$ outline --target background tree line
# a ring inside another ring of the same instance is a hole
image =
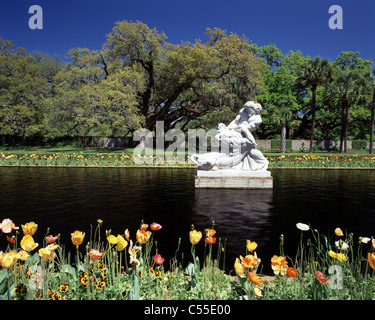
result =
[[[205,30],[204,41],[169,43],[165,34],[140,22],[117,22],[100,50],[90,50],[86,48],[74,48],[69,51],[65,60],[38,52],[28,53],[22,48],[15,48],[11,41],[0,39],[0,135],[53,138],[65,136],[126,136],[140,128],[153,130],[157,121],[164,121],[165,129],[178,128],[186,131],[190,128],[216,129],[218,122],[229,123],[247,100],[259,101],[263,107],[262,117],[263,123],[256,134],[258,139],[281,138],[281,151],[285,150],[285,139],[298,139],[341,140],[340,152],[346,151],[346,139],[372,140],[374,121],[375,78],[372,61],[360,58],[359,52],[342,52],[335,61],[305,56],[299,51],[284,54],[274,45],[259,47],[244,37],[217,28]]]

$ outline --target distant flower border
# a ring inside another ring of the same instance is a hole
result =
[[[19,154],[7,152],[0,152],[0,167],[9,167],[13,166],[26,167],[53,167],[76,168],[131,168],[188,168],[197,169],[196,165],[189,162],[187,156],[184,163],[178,157],[170,156],[165,158],[163,162],[159,161],[156,156],[148,156],[142,155],[136,156],[124,154],[98,153],[98,154],[68,153],[41,154],[35,153],[31,153]],[[329,155],[325,156],[305,154],[305,155],[279,155],[266,156],[269,162],[269,169],[316,169],[320,170],[331,169],[375,169],[375,155],[360,155],[356,154],[350,155]]]

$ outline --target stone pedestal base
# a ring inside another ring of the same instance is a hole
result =
[[[195,180],[195,188],[221,188],[244,189],[269,189],[273,188],[273,179],[270,171],[251,171],[231,170],[227,170],[207,171],[198,169],[196,173]]]

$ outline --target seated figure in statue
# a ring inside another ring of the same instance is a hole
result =
[[[255,146],[257,145],[254,138],[249,129],[254,129],[258,127],[260,123],[258,125],[259,118],[256,113],[256,104],[252,101],[250,101],[245,104],[243,108],[241,108],[238,114],[234,120],[229,124],[228,128],[233,129],[244,134],[251,144]]]
[[[249,101],[247,101],[234,120],[227,126],[221,122],[218,126],[218,131],[215,137],[221,143],[221,152],[217,153],[209,153],[201,155],[192,155],[191,160],[201,168],[207,168],[210,170],[229,169],[242,170],[266,170],[268,166],[268,161],[259,150],[255,149],[257,145],[251,132],[257,129],[262,122],[260,115],[262,109],[260,104]]]

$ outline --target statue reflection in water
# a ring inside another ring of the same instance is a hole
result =
[[[212,225],[214,220],[217,239],[227,239],[226,244],[226,251],[228,267],[232,267],[232,262],[234,258],[246,254],[246,241],[249,240],[257,242],[258,246],[257,252],[262,249],[262,244],[266,243],[269,239],[270,221],[270,209],[272,205],[273,191],[269,189],[236,190],[230,189],[195,189],[195,208],[192,220],[196,229],[202,231]]]

